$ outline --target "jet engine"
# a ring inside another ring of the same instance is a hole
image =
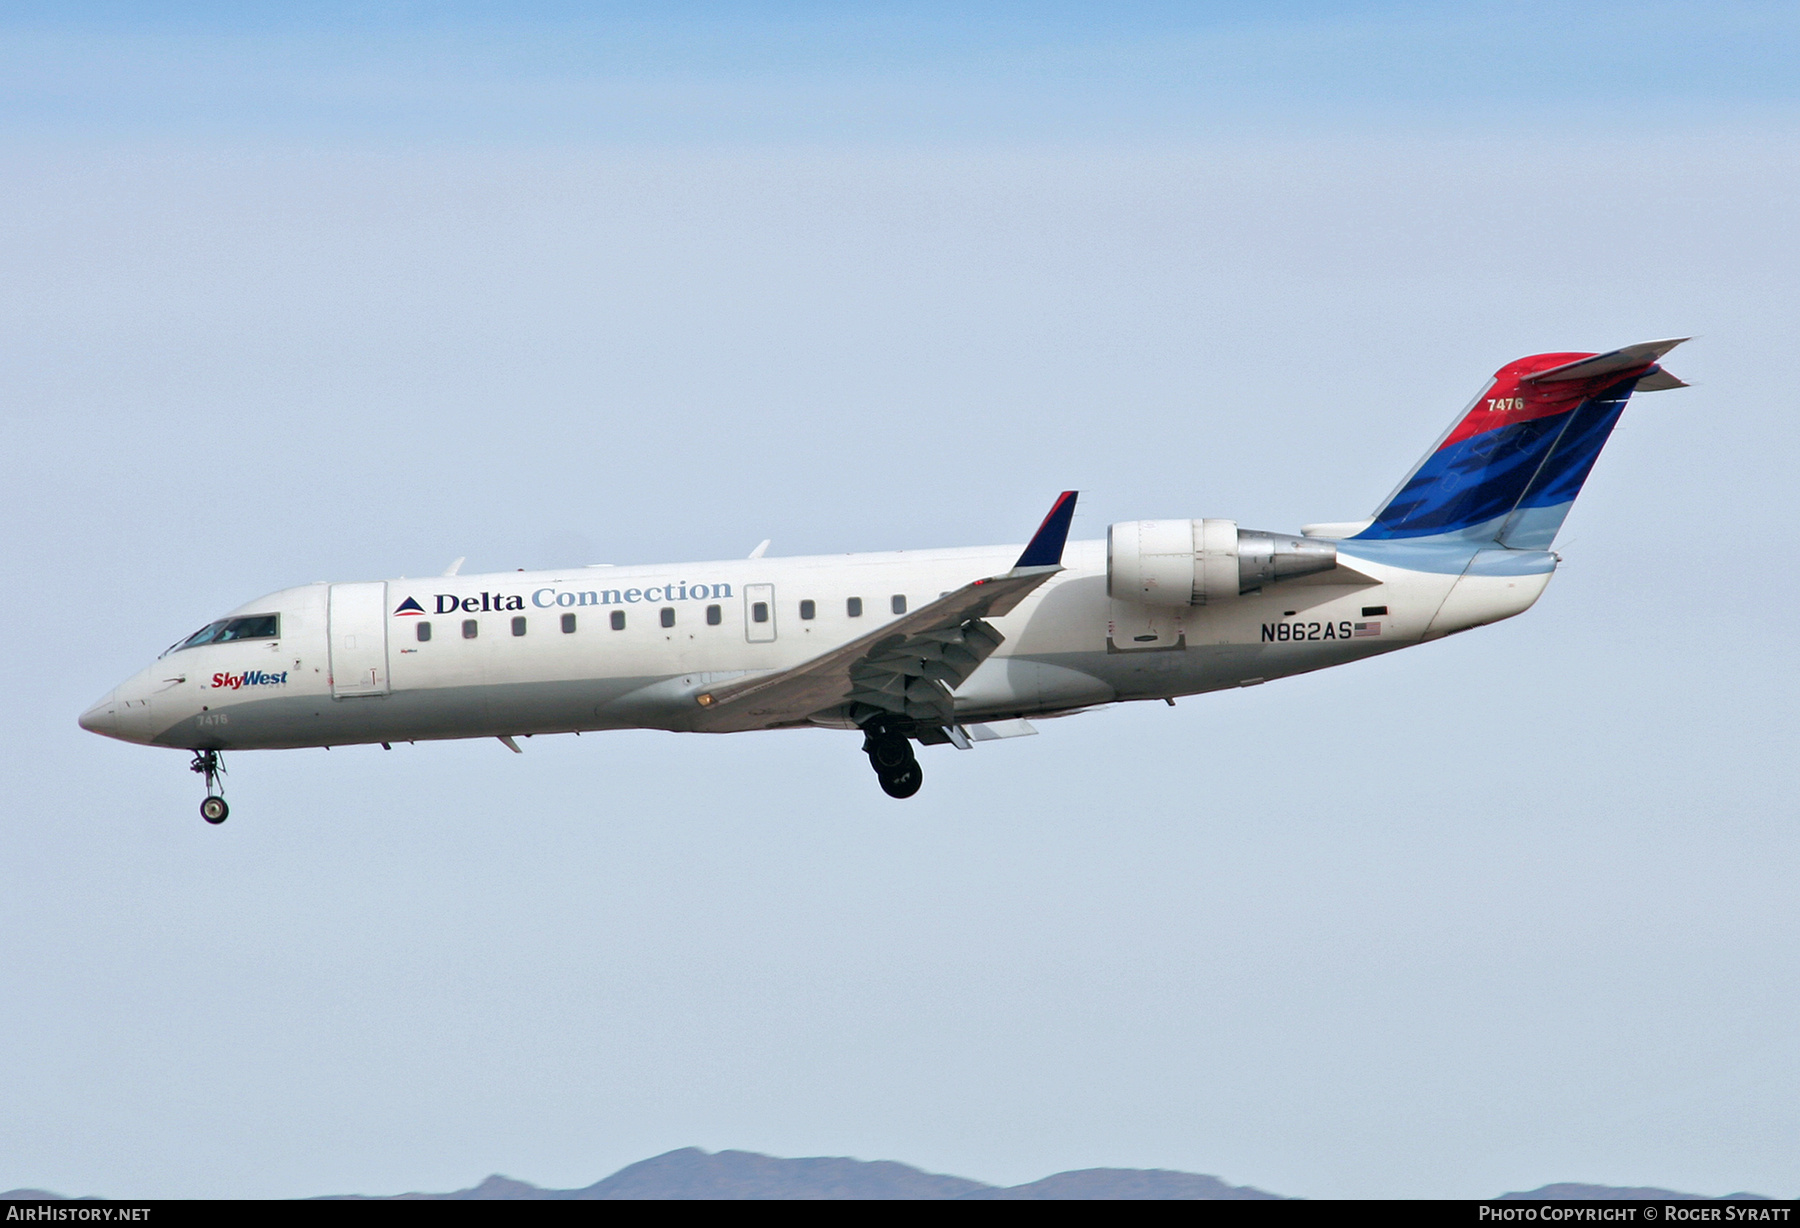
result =
[[[1336,566],[1336,545],[1330,541],[1238,529],[1236,522],[1221,519],[1116,522],[1108,528],[1108,593],[1113,599],[1166,607],[1208,604],[1258,590],[1264,585],[1329,570]]]

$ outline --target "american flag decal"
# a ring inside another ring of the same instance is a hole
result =
[[[1353,627],[1352,638],[1379,636],[1381,632],[1381,624],[1378,620],[1368,622],[1356,622]]]

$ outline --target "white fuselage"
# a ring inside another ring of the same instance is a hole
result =
[[[1011,567],[1019,546],[970,548],[490,574],[285,589],[239,608],[238,615],[279,614],[278,636],[174,649],[116,689],[81,717],[84,727],[128,741],[199,750],[299,747],[634,728],[684,729],[698,688],[796,666],[881,625],[954,589]],[[954,693],[957,718],[971,723],[1056,714],[1119,700],[1160,699],[1249,685],[1367,657],[1517,614],[1535,602],[1555,568],[1553,555],[1504,551],[1503,566],[1433,562],[1411,567],[1404,551],[1363,551],[1343,542],[1340,568],[1205,605],[1164,608],[1110,599],[1105,541],[1069,542],[1060,572],[993,623],[1005,641]],[[829,716],[805,722],[849,729]]]

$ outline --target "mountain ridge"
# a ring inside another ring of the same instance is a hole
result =
[[[497,1174],[468,1189],[439,1194],[415,1192],[396,1195],[326,1195],[332,1200],[614,1200],[681,1199],[917,1200],[1142,1199],[1281,1199],[1278,1195],[1248,1187],[1233,1187],[1215,1177],[1167,1170],[1093,1169],[1058,1173],[1028,1184],[1006,1188],[959,1176],[933,1173],[895,1161],[865,1161],[847,1157],[782,1158],[731,1149],[711,1153],[690,1146],[634,1163],[589,1186],[570,1190],[545,1189]]]

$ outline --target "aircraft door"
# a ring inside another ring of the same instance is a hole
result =
[[[751,584],[744,587],[746,641],[753,642],[770,642],[776,639],[776,620],[774,597],[774,586],[769,584]]]
[[[332,694],[334,698],[385,696],[390,690],[387,650],[387,586],[385,582],[332,584],[329,595],[328,624]]]

